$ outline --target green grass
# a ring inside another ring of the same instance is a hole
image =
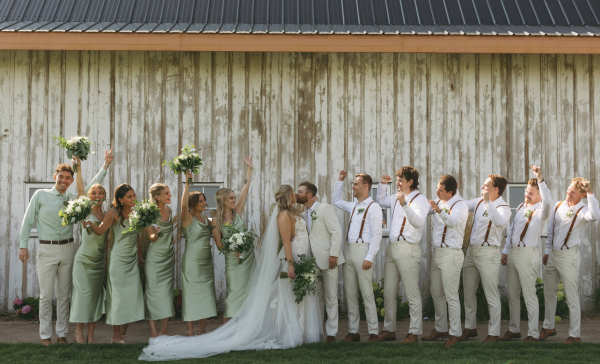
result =
[[[184,360],[176,363],[188,363],[193,362],[234,364],[243,363],[394,363],[400,362],[413,363],[542,363],[591,363],[600,361],[600,344],[578,344],[569,346],[557,343],[524,343],[520,342],[485,344],[474,342],[462,343],[446,349],[441,342],[412,345],[381,343],[343,343],[329,344],[323,343],[307,345],[293,349],[238,352],[224,354],[201,360]],[[38,344],[0,344],[0,363],[7,363],[116,363],[140,363],[137,358],[145,344],[117,345],[113,344],[83,345],[72,344],[43,347]]]

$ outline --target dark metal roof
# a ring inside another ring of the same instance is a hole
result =
[[[192,33],[349,34],[423,34],[482,35],[543,35],[600,36],[600,0],[594,0],[0,0],[0,30],[15,32],[89,32]]]

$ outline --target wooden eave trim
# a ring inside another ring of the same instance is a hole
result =
[[[600,37],[592,36],[528,36],[408,35],[311,35],[301,34],[295,35],[283,34],[279,35],[267,34],[195,34],[185,33],[167,34],[107,33],[32,32],[22,33],[0,32],[0,50],[82,50],[181,51],[232,51],[255,52],[400,52],[431,53],[488,53],[577,54],[600,54]]]

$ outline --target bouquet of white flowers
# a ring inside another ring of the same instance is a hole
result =
[[[307,294],[316,292],[317,286],[317,280],[322,281],[322,275],[317,267],[315,258],[309,258],[304,254],[300,254],[298,262],[293,262],[295,273],[295,279],[293,279],[293,291],[296,297],[296,303],[300,303]],[[289,278],[287,272],[280,272],[280,278],[282,279]]]
[[[226,231],[230,234],[230,239],[224,239],[220,252],[222,253],[227,251],[240,254],[240,255],[253,249],[258,236],[254,230],[244,231],[240,231],[231,224],[225,224],[224,227]],[[238,261],[241,265],[243,262],[241,256]]]
[[[136,201],[135,205],[130,214],[128,219],[130,226],[127,230],[123,231],[122,234],[133,231],[137,230],[141,230],[157,223],[161,216],[160,210],[159,209],[154,202],[147,200],[143,201]],[[158,234],[159,238],[163,238],[163,234],[160,231]]]
[[[178,156],[171,162],[164,161],[163,166],[168,164],[169,167],[175,174],[184,173],[188,170],[190,170],[195,174],[199,173],[199,167],[202,166],[202,160],[197,153],[195,153],[194,145],[188,145],[182,149],[182,154]],[[191,184],[192,180],[190,178],[187,182]]]
[[[62,147],[67,149],[67,157],[70,159],[77,156],[81,160],[87,160],[87,158],[90,153],[91,143],[88,137],[82,136],[75,136],[68,139],[58,136],[53,136],[53,140],[54,139],[58,141],[58,146]],[[75,163],[73,166],[74,171],[77,172],[77,166]]]
[[[59,215],[62,219],[62,226],[72,225],[78,222],[85,220],[92,212],[94,206],[94,202],[90,200],[87,196],[82,196],[79,198],[68,202],[65,209],[59,211]],[[86,228],[88,234],[92,234],[92,227]]]

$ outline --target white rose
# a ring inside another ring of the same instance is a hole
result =
[[[81,208],[80,206],[77,206],[75,209],[76,212],[79,213],[80,213],[82,209]]]
[[[239,245],[243,244],[243,239],[239,238],[237,240],[237,244],[241,244]]]
[[[73,209],[72,207],[68,207],[66,210],[67,215],[68,214],[72,214],[73,213]]]

